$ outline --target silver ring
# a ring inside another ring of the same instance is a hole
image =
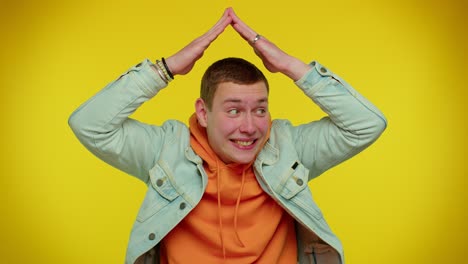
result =
[[[257,34],[253,40],[250,42],[253,44],[255,44],[262,36],[258,34]]]

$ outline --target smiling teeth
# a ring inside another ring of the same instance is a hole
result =
[[[236,141],[236,143],[242,146],[248,146],[254,143],[252,142],[254,141]]]

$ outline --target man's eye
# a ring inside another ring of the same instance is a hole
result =
[[[257,109],[256,113],[257,111],[257,114],[262,115],[266,113],[266,109],[262,108],[258,108],[260,109]]]
[[[238,114],[238,110],[236,109],[232,109],[227,112],[232,115]]]

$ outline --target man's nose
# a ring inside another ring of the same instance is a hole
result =
[[[243,118],[242,119],[240,127],[240,132],[248,134],[252,134],[255,133],[255,129],[254,122],[253,118],[251,114],[245,114]]]

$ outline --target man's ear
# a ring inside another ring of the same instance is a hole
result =
[[[195,109],[198,121],[201,126],[206,128],[207,126],[207,114],[209,110],[208,109],[203,99],[199,98],[198,98],[195,103]]]

